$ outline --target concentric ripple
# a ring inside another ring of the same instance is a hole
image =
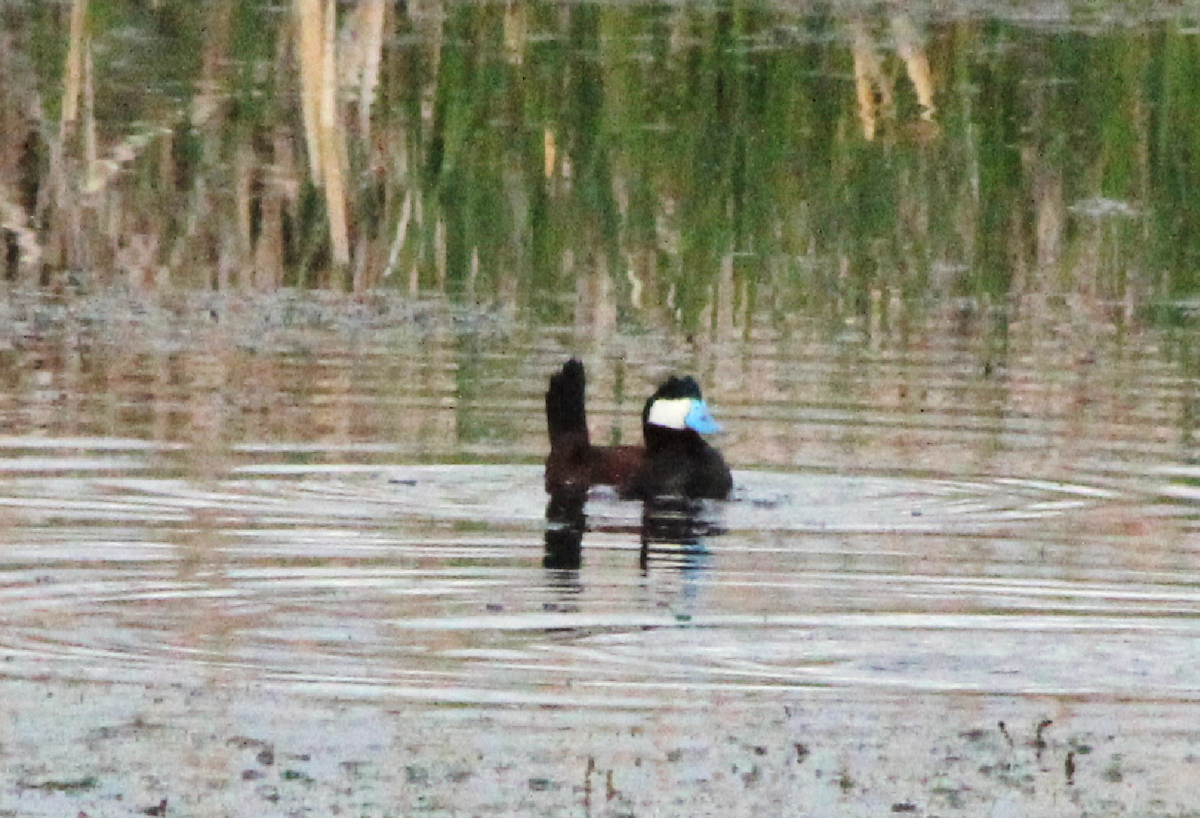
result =
[[[1200,698],[1194,675],[1200,596],[1185,571],[1156,570],[1110,544],[1095,519],[1115,518],[1126,499],[1113,489],[1024,481],[958,481],[759,472],[739,473],[736,498],[696,509],[702,535],[677,543],[646,540],[642,507],[599,492],[589,501],[578,569],[543,568],[546,506],[538,468],[469,466],[290,468],[250,463],[217,482],[116,468],[30,471],[10,479],[0,510],[7,523],[0,560],[0,666],[7,677],[127,682],[224,680],[279,686],[304,695],[485,704],[532,703],[619,707],[691,706],[688,691],[709,689],[756,697],[791,689],[828,686],[1041,695]],[[1087,531],[1087,556],[1072,554]]]

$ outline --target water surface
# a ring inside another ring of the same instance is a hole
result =
[[[0,812],[16,815],[762,815],[1196,815],[1198,617],[1197,290],[1196,27],[1178,3],[865,4],[329,4],[331,27],[315,5],[162,3],[6,5],[0,63],[11,105],[0,106],[0,231],[6,250],[0,309]],[[647,509],[598,491],[581,510],[548,505],[542,486],[546,378],[571,355],[587,362],[592,436],[605,443],[637,442],[642,401],[669,372],[694,374],[727,432],[716,441],[736,470],[730,501]]]
[[[1199,701],[1194,466],[1180,453],[1179,402],[1187,383],[1151,343],[1101,345],[1083,370],[1012,361],[999,373],[945,363],[976,354],[977,335],[961,335],[896,356],[886,345],[811,338],[796,357],[777,336],[715,351],[683,346],[661,360],[702,375],[710,403],[730,432],[717,441],[736,465],[734,497],[685,509],[652,509],[593,491],[576,551],[546,503],[538,460],[546,448],[541,396],[547,376],[573,351],[572,334],[434,302],[380,299],[368,334],[354,301],[325,301],[320,320],[244,334],[243,319],[269,323],[278,299],[213,302],[139,302],[131,313],[86,300],[97,316],[86,334],[66,317],[46,323],[41,337],[16,336],[5,404],[10,434],[1,439],[0,668],[11,699],[8,802],[22,814],[58,814],[70,804],[113,815],[130,804],[206,814],[253,803],[270,813],[319,803],[374,814],[497,812],[504,814],[696,814],[795,799],[840,814],[1080,808],[1107,814],[1191,801],[1187,781],[1199,734],[1185,728]],[[593,432],[632,440],[643,396],[667,369],[651,353],[672,343],[666,333],[635,339],[644,356],[589,353]],[[284,301],[317,311],[314,300],[291,294]],[[636,348],[618,335],[605,349]]]

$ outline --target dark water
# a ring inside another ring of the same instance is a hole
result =
[[[762,814],[780,803],[799,803],[812,814],[1188,814],[1198,748],[1196,474],[1180,419],[1190,384],[1151,339],[1098,341],[1085,362],[1011,359],[986,373],[980,333],[942,333],[940,343],[898,349],[855,333],[829,340],[802,330],[702,349],[667,334],[612,338],[597,347],[571,330],[533,328],[485,311],[381,297],[365,319],[360,301],[293,296],[158,303],[113,296],[80,299],[63,315],[41,300],[16,298],[3,409],[10,434],[0,440],[0,668],[9,696],[5,806],[19,814],[123,814],[167,801],[172,814],[327,814],[335,807],[356,814]],[[719,442],[736,468],[735,497],[661,520],[600,490],[588,501],[578,567],[562,567],[537,461],[545,452],[541,397],[548,374],[576,349],[592,367],[592,430],[634,435],[640,402],[669,364],[699,374],[728,433]]]

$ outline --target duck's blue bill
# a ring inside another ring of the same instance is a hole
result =
[[[685,426],[701,434],[715,433],[721,430],[720,426],[713,418],[704,400],[695,400],[692,405],[685,419]]]

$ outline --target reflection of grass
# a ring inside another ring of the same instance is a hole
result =
[[[287,781],[295,781],[310,784],[314,783],[314,779],[305,773],[294,769],[289,769],[284,771],[281,775],[282,780]]]
[[[808,304],[837,324],[903,293],[909,305],[925,292],[1005,295],[1057,287],[1104,299],[1153,292],[1161,280],[1148,259],[1200,256],[1200,233],[1187,230],[1200,157],[1187,149],[1200,100],[1188,84],[1200,55],[1179,45],[1174,21],[1083,34],[1024,30],[1004,21],[913,19],[897,13],[805,17],[784,4],[702,8],[537,2],[512,6],[298,0],[287,15],[253,2],[232,18],[227,7],[162,0],[170,27],[81,0],[72,4],[69,28],[38,4],[22,4],[6,18],[18,54],[0,124],[13,149],[0,158],[0,221],[8,246],[8,275],[38,285],[67,270],[122,279],[150,290],[169,284],[267,289],[296,284],[365,290],[381,283],[414,293],[435,290],[482,303],[518,302],[545,320],[596,325],[678,323],[696,335],[747,321],[758,300]],[[1110,201],[1132,216],[1081,222],[1080,201]],[[130,48],[172,59],[112,59]],[[1146,234],[1174,236],[1160,248],[1147,248]]]
[[[89,776],[81,779],[51,780],[39,783],[30,783],[26,782],[19,785],[20,789],[34,789],[46,792],[56,792],[70,794],[84,792],[96,788],[99,784],[98,780],[94,777]]]

